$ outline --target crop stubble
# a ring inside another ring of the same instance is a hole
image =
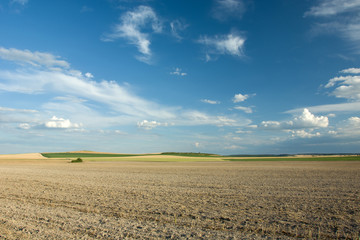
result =
[[[137,238],[146,239],[183,238],[206,239],[262,239],[290,239],[298,237],[308,239],[354,239],[359,236],[360,226],[360,162],[213,162],[209,163],[139,162],[92,163],[71,164],[61,161],[0,163],[0,239],[93,239],[112,239]]]

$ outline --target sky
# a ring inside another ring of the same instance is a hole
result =
[[[270,1],[248,0],[94,0],[90,1],[36,0],[0,0],[0,154],[35,152],[53,152],[85,150],[125,153],[186,152],[202,152],[223,154],[360,153],[360,0],[278,0]]]

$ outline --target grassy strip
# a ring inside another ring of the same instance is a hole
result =
[[[44,157],[51,158],[75,158],[94,157],[127,157],[134,156],[138,156],[140,155],[122,154],[109,154],[91,153],[68,153],[64,152],[66,153],[41,153]]]
[[[305,158],[299,157],[291,157],[283,158],[285,157],[279,158],[268,158],[270,157],[264,158],[227,158],[223,158],[223,160],[228,161],[360,161],[360,156],[341,156],[339,157],[303,157]]]

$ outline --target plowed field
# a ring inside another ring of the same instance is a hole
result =
[[[73,164],[63,161],[34,160],[30,162],[12,161],[0,162],[0,239],[177,239],[291,239],[295,238],[314,239],[358,239],[360,230],[360,162],[181,162],[88,162]]]

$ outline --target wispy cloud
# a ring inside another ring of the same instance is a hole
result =
[[[244,51],[244,46],[246,39],[245,37],[237,33],[231,33],[227,35],[218,35],[214,37],[212,37],[204,36],[199,39],[198,42],[206,46],[206,59],[208,60],[212,60],[211,55],[230,55],[238,57],[243,57],[245,56]]]
[[[305,12],[304,17],[312,17],[316,18],[319,22],[314,25],[311,32],[314,36],[324,34],[332,34],[341,37],[345,39],[351,43],[354,49],[360,54],[360,46],[359,48],[360,40],[360,2],[357,0],[320,0],[316,6],[311,7],[309,11]]]
[[[4,107],[0,107],[0,113],[1,111],[6,112],[16,112],[31,113],[35,113],[39,112],[37,110],[29,109],[17,109]]]
[[[19,4],[24,5],[28,3],[28,0],[12,0],[9,2],[14,3],[15,3]]]
[[[80,12],[82,13],[91,12],[93,11],[93,8],[89,7],[85,5],[81,8]]]
[[[244,111],[246,113],[252,113],[253,111],[251,107],[237,106],[235,106],[234,109]]]
[[[184,38],[181,35],[181,34],[188,26],[189,25],[180,20],[173,20],[175,21],[171,21],[170,24],[171,34],[179,41],[180,41]]]
[[[162,33],[162,24],[155,12],[151,7],[147,6],[140,6],[133,10],[134,11],[129,11],[122,15],[120,19],[120,23],[115,25],[111,34],[107,34],[103,40],[106,41],[113,41],[117,39],[122,38],[126,39],[131,44],[136,46],[141,55],[136,56],[137,59],[146,63],[150,63],[152,54],[150,47],[151,42],[150,39],[150,35],[153,33]]]
[[[37,51],[33,52],[32,52],[28,50],[20,50],[12,48],[7,49],[2,47],[0,47],[0,58],[4,59],[5,60],[12,61],[22,64],[20,63],[25,63],[30,64],[37,67],[42,66],[49,68],[61,67],[62,68],[69,68],[70,64],[63,60],[59,59],[59,57],[54,55],[50,53],[38,52]]]
[[[207,99],[201,99],[201,102],[215,105],[216,104],[220,104],[220,101],[211,100]]]
[[[82,74],[80,71],[69,68],[70,64],[64,64],[59,57],[49,56],[49,59],[55,59],[54,64],[44,63],[40,60],[36,61],[31,60],[44,53],[25,51],[29,55],[26,61],[19,61],[17,57],[7,55],[6,59],[10,59],[19,64],[16,70],[4,70],[0,68],[0,90],[10,92],[35,95],[44,100],[37,110],[22,110],[3,107],[0,110],[8,115],[7,122],[14,122],[35,126],[41,123],[45,126],[61,129],[68,125],[73,128],[88,127],[101,128],[101,126],[108,126],[131,125],[149,129],[153,126],[162,126],[166,123],[184,126],[208,125],[223,126],[241,126],[249,124],[250,120],[234,115],[212,115],[196,110],[167,106],[150,101],[133,93],[129,84],[122,85],[114,81],[96,81],[91,73]],[[48,114],[62,117],[48,120]],[[55,96],[48,100],[45,93]],[[13,51],[15,56],[23,50]],[[63,66],[55,69],[51,65]],[[31,118],[30,114],[36,114],[35,118]],[[152,119],[146,122],[142,119]],[[26,125],[22,129],[27,128]]]
[[[214,6],[212,12],[212,16],[216,19],[221,20],[219,21],[224,21],[230,18],[241,18],[245,12],[246,10],[246,6],[243,0],[215,0],[214,2]]]
[[[343,13],[347,12],[351,12],[355,11],[360,10],[360,2],[357,0],[321,0],[317,6],[315,6],[311,7],[309,11],[305,12],[304,16],[308,16],[325,17],[332,16]]]

